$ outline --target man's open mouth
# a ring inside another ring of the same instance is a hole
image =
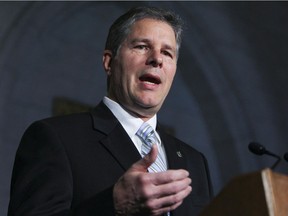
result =
[[[161,83],[161,79],[157,76],[155,76],[151,74],[146,74],[142,75],[139,79],[141,80],[139,81],[152,83],[154,84],[158,84],[157,85]]]

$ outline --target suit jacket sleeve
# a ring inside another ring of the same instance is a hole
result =
[[[113,189],[113,185],[91,198],[72,208],[73,204],[73,179],[68,155],[65,148],[56,132],[50,126],[44,122],[37,122],[31,125],[23,136],[16,154],[11,184],[11,190],[8,216],[15,216],[19,215],[23,216],[30,215],[52,216],[81,215],[101,215],[110,216],[114,215],[113,200],[112,195]]]

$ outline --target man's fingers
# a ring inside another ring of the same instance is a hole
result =
[[[175,194],[179,193],[179,192],[187,189],[192,187],[190,186],[192,181],[190,178],[186,178],[184,179],[172,182],[166,184],[158,185],[155,189],[154,193],[158,195],[155,196],[160,197],[169,196]]]
[[[192,189],[191,184],[192,180],[190,178],[186,178],[184,179],[156,186],[154,186],[153,191],[153,197],[159,201],[159,205],[164,206],[169,205],[167,206],[173,205],[178,202],[179,202],[191,193]]]
[[[165,184],[171,182],[178,181],[189,177],[189,172],[183,169],[178,169],[180,170],[168,170],[164,172],[154,173],[150,173],[153,175],[152,182],[153,180],[153,184],[158,185]]]
[[[131,166],[130,170],[136,171],[147,172],[148,167],[153,163],[154,163],[157,157],[158,151],[157,145],[154,144],[151,149],[150,152],[141,159],[135,163]]]
[[[183,190],[182,190],[175,194],[168,196],[163,197],[158,199],[158,202],[162,203],[163,208],[165,206],[172,208],[179,203],[182,203],[185,198],[192,192],[192,188],[193,187],[189,186],[188,187]],[[173,210],[175,209],[170,209]]]
[[[189,186],[188,187],[183,190],[182,190],[175,194],[169,195],[171,196],[166,196],[158,198],[152,199],[147,202],[147,207],[148,205],[149,209],[152,209],[153,214],[151,215],[161,215],[166,212],[175,210],[176,208],[180,206],[185,198],[191,193],[193,187]]]

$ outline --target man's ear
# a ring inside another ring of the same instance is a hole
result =
[[[103,57],[102,61],[104,69],[109,77],[110,74],[111,76],[111,71],[112,55],[112,51],[108,50],[104,50]]]

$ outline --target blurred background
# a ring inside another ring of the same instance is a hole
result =
[[[268,156],[258,156],[250,153],[247,146],[252,141],[259,142],[271,151],[281,156],[288,151],[287,139],[288,135],[288,59],[288,2],[189,2],[185,1],[151,2],[68,2],[21,1],[19,2],[0,2],[0,215],[6,215],[9,198],[10,182],[15,153],[21,137],[25,130],[33,121],[47,117],[86,110],[96,105],[106,93],[106,76],[102,66],[102,53],[108,30],[114,20],[132,6],[149,5],[171,9],[180,14],[186,23],[182,47],[178,64],[178,71],[171,91],[159,115],[159,119],[176,136],[205,154],[209,163],[214,188],[216,195],[229,180],[235,176],[269,167],[274,163],[275,159]],[[274,171],[288,174],[288,163],[283,160]]]

